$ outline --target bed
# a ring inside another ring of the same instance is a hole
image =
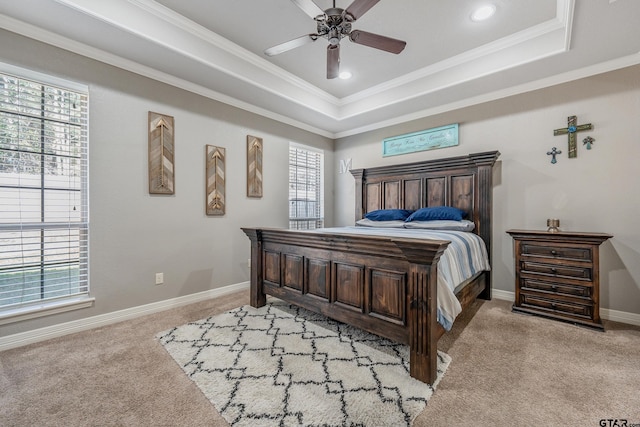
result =
[[[268,295],[410,346],[410,376],[432,385],[437,376],[437,341],[447,331],[438,321],[438,263],[451,241],[446,239],[417,239],[406,234],[362,233],[334,230],[302,231],[268,228],[243,228],[251,243],[250,304],[254,307],[264,306]],[[473,222],[473,231],[484,243],[491,264],[492,188],[493,166],[499,155],[498,150],[414,163],[352,170],[355,181],[355,222],[362,220],[366,213],[382,209],[405,209],[414,211],[423,207],[450,206],[464,211],[468,220]],[[463,311],[477,298],[491,299],[491,270],[483,270],[456,286],[455,295]]]

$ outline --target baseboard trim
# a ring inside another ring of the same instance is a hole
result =
[[[604,308],[600,308],[600,315],[602,319],[638,326],[640,326],[640,314],[626,312]],[[497,299],[511,301],[512,303],[515,299],[515,292],[493,289],[492,290],[492,296]]]
[[[600,314],[602,318],[607,320],[639,326],[640,326],[640,315],[638,314],[602,308],[600,310]]]
[[[249,282],[240,283],[175,298],[90,317],[21,333],[0,337],[0,351],[6,350],[70,334],[108,325],[154,313],[222,296],[249,288]],[[640,314],[625,312],[603,308],[601,308],[601,317],[607,320],[640,326]],[[492,296],[497,299],[510,301],[514,301],[515,296],[514,292],[496,289],[492,289]]]
[[[186,305],[222,296],[249,288],[250,282],[240,283],[171,299],[94,316],[15,334],[0,338],[0,351],[6,350],[66,335],[112,324]]]
[[[512,302],[515,301],[515,293],[510,291],[506,291],[497,289],[492,289],[492,297],[497,299],[504,300]]]

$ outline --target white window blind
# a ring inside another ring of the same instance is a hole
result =
[[[87,90],[70,89],[60,85],[53,77],[46,83],[16,76],[5,72],[0,67],[0,314],[22,307],[43,306],[43,302],[64,301],[88,294],[88,96]]]
[[[313,229],[322,227],[324,222],[323,215],[324,211],[323,204],[323,153],[316,150],[291,143],[289,149],[289,229]]]

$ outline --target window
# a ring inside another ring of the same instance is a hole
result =
[[[291,143],[289,149],[289,229],[313,229],[322,227],[324,210],[323,203],[323,152],[311,148]]]
[[[88,198],[87,194],[88,98],[86,87],[23,70],[0,63],[0,319],[14,318],[29,312],[45,312],[53,307],[71,306],[75,301],[88,300]]]

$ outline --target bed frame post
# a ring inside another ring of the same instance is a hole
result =
[[[251,261],[250,284],[250,305],[255,308],[263,307],[266,303],[266,295],[263,288],[263,275],[262,256],[263,242],[261,230],[245,228],[242,229],[251,241]]]
[[[437,376],[437,343],[439,338],[437,316],[437,262],[450,242],[444,242],[432,251],[426,252],[411,242],[403,242],[395,241],[396,245],[400,248],[410,264],[409,273],[409,280],[407,296],[407,321],[409,329],[410,364],[410,376],[429,384],[433,384]],[[431,260],[425,264],[425,259]]]
[[[492,238],[492,202],[493,186],[492,182],[493,172],[493,166],[497,159],[500,153],[496,151],[482,153],[470,154],[469,157],[477,167],[478,182],[477,199],[480,222],[478,227],[477,234],[484,240],[489,258],[490,265],[493,265],[491,244]],[[485,288],[477,297],[486,300],[491,300],[492,296],[492,288],[491,271],[485,272],[486,282]]]
[[[433,384],[437,376],[437,344],[438,338],[434,328],[437,323],[436,287],[437,275],[428,270],[435,270],[424,265],[412,264],[410,268],[410,280],[408,296],[409,308],[408,314],[410,357],[410,376],[428,384]]]
[[[355,214],[355,222],[363,218],[365,213],[363,203],[363,193],[364,189],[363,185],[363,179],[364,169],[356,169],[349,172],[354,176],[355,182],[355,189],[356,187],[355,196],[355,203],[356,207]]]

